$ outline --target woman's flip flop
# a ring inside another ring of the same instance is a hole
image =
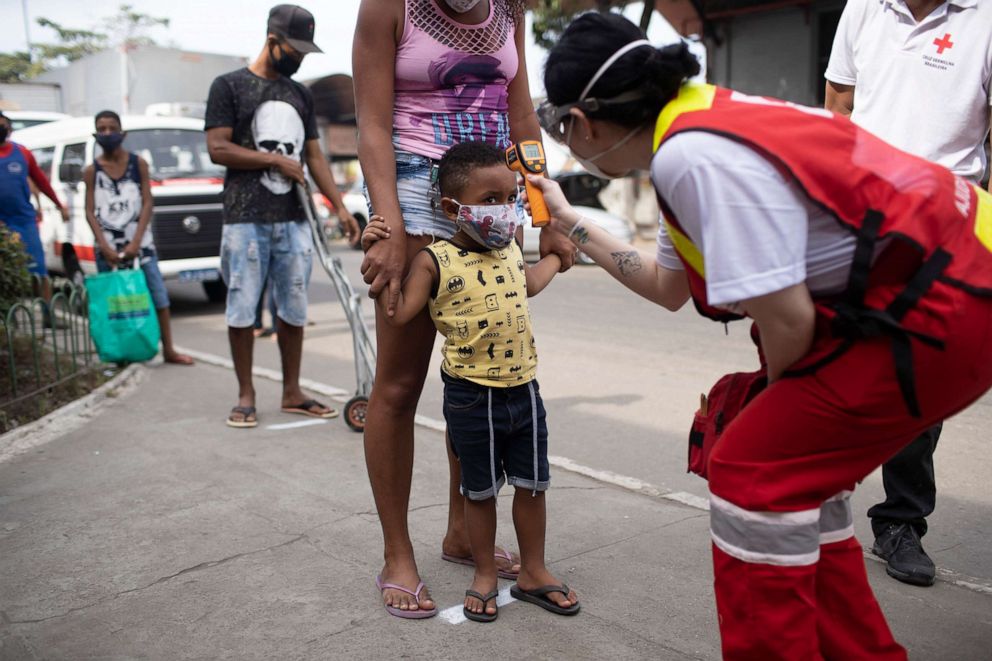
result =
[[[515,584],[510,589],[511,596],[518,600],[534,604],[539,606],[551,612],[562,615],[575,615],[580,611],[581,603],[576,603],[567,608],[561,607],[547,597],[548,594],[557,592],[563,594],[567,597],[570,591],[567,585],[548,585],[532,590],[524,591]]]
[[[485,609],[488,602],[497,598],[499,593],[497,588],[485,595],[470,589],[465,592],[466,596],[475,598],[483,603],[483,612],[479,613],[473,612],[463,605],[463,613],[465,617],[473,621],[487,623],[495,621],[498,617],[498,605],[496,612],[491,614],[486,612]]]
[[[416,610],[404,610],[384,603],[384,607],[389,614],[399,618],[408,619],[422,619],[432,617],[437,614],[437,607],[428,610],[421,607]],[[426,585],[422,581],[418,584],[416,589],[412,591],[402,586],[390,583],[383,583],[380,575],[376,577],[375,583],[381,594],[385,589],[394,589],[414,596],[419,606],[420,600],[420,594]]]
[[[461,557],[448,554],[442,553],[442,560],[458,564],[475,567],[475,563],[473,557]],[[498,560],[505,560],[509,562],[511,567],[515,564],[511,553],[504,551],[498,550],[494,552],[494,557]],[[519,572],[513,572],[497,567],[497,573],[500,578],[515,580],[519,577]]]
[[[335,418],[339,415],[338,411],[332,408],[326,406],[315,400],[310,399],[295,405],[282,407],[281,411],[285,413],[299,414],[311,417],[325,419]],[[316,409],[323,408],[329,409],[322,413]]]

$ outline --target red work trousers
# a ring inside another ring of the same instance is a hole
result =
[[[912,341],[915,387],[923,416],[911,417],[896,377],[890,338],[859,339],[845,353],[806,376],[784,377],[767,388],[729,425],[711,455],[709,470],[715,587],[724,658],[749,660],[906,659],[905,650],[895,642],[869,585],[860,546],[855,539],[848,500],[852,487],[924,430],[964,408],[992,387],[992,300],[976,297],[938,282],[905,318],[905,327],[925,329],[945,341],[943,350]],[[840,343],[825,334],[814,341],[813,353],[824,355]],[[893,292],[869,292],[869,298],[890,299]]]

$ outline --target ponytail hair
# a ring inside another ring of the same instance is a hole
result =
[[[591,118],[608,120],[624,126],[635,127],[655,118],[661,110],[676,94],[685,81],[699,73],[701,65],[685,43],[681,41],[659,49],[647,45],[633,49],[623,55],[604,72],[586,96],[605,101],[628,92],[643,92],[638,98],[620,103],[605,103],[585,113]],[[551,51],[545,64],[544,81],[550,103],[559,106],[576,102],[585,87],[610,56],[628,43],[646,38],[640,28],[619,14],[590,12],[578,17],[567,27],[561,38]]]

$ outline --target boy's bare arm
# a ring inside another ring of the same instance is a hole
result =
[[[424,250],[417,254],[412,263],[409,272],[400,292],[394,316],[385,315],[388,323],[395,326],[405,325],[421,313],[429,300],[438,274],[433,260]],[[376,302],[385,311],[385,300],[380,296]]]
[[[138,161],[139,171],[141,178],[141,183],[140,187],[141,195],[141,206],[137,228],[134,236],[132,240],[125,251],[126,257],[133,257],[140,253],[141,242],[153,215],[153,208],[154,204],[150,184],[150,176],[148,164],[143,158],[139,157]]]
[[[554,253],[550,253],[532,266],[525,264],[524,269],[528,297],[534,297],[543,290],[560,271],[562,267],[562,262],[560,257]]]

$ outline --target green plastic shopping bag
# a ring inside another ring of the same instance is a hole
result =
[[[85,281],[89,301],[88,305],[91,335],[97,348],[100,359],[105,362],[140,362],[150,360],[159,352],[160,330],[157,317],[144,274],[139,265],[139,259],[134,259],[134,269],[122,269],[86,276]]]

